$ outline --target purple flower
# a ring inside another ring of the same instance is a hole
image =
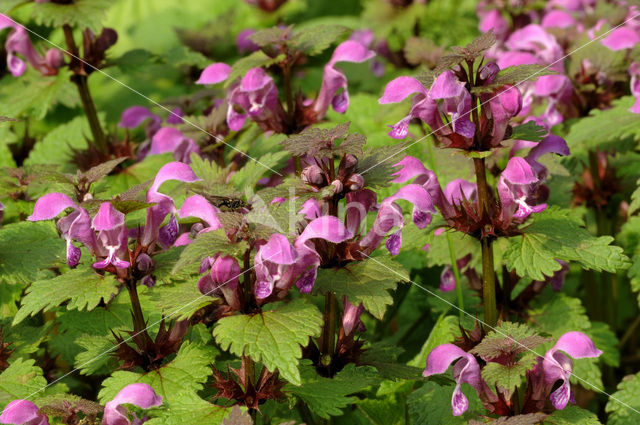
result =
[[[172,198],[157,191],[163,183],[167,181],[174,180],[185,182],[194,182],[199,180],[188,165],[180,162],[171,162],[163,166],[157,174],[152,185],[147,193],[147,202],[156,204],[147,209],[147,213],[146,224],[142,230],[141,245],[144,247],[149,247],[157,242],[166,247],[171,246],[176,240],[177,236],[177,222],[175,218],[176,209]],[[173,218],[169,223],[161,227],[162,223],[168,214],[172,214]]]
[[[462,392],[460,387],[462,383],[468,383],[480,393],[483,389],[483,383],[480,372],[479,366],[474,356],[464,351],[458,347],[452,344],[444,344],[438,346],[431,351],[427,357],[426,368],[423,373],[424,378],[432,375],[444,373],[448,369],[451,364],[455,362],[452,369],[454,378],[456,385],[452,397],[452,408],[454,416],[460,416],[468,409],[469,403],[467,398]]]
[[[110,401],[106,403],[103,416],[102,425],[131,425],[132,423],[127,416],[128,410],[121,405],[126,404],[131,404],[146,409],[162,405],[162,397],[157,395],[151,386],[141,383],[135,383],[126,386]],[[134,424],[141,424],[140,420],[134,415]]]
[[[515,157],[510,159],[506,167],[500,176],[497,187],[500,200],[502,204],[502,218],[506,221],[512,217],[523,220],[527,218],[531,213],[544,211],[546,204],[535,205],[535,197],[540,181],[533,169],[525,159],[519,157]]]
[[[323,79],[321,88],[313,106],[318,118],[324,117],[330,105],[339,113],[343,113],[348,109],[349,101],[349,97],[347,89],[347,79],[343,72],[334,67],[337,62],[346,62],[361,63],[375,56],[375,53],[357,41],[347,40],[336,47],[330,61],[325,65]]]
[[[14,400],[7,405],[0,416],[0,424],[25,425],[50,425],[46,415],[39,413],[38,407],[31,401],[19,399],[20,400]]]
[[[238,34],[236,38],[236,44],[238,52],[241,54],[249,52],[253,52],[259,50],[259,46],[248,38],[257,31],[250,29],[245,29]]]
[[[42,196],[36,203],[34,207],[33,214],[26,219],[32,221],[49,220],[54,218],[65,209],[70,208],[74,208],[73,212],[58,221],[57,226],[62,236],[66,240],[67,248],[67,262],[70,267],[75,267],[79,262],[81,255],[81,250],[73,245],[71,241],[78,241],[85,245],[91,253],[96,253],[99,251],[97,238],[91,226],[91,219],[88,213],[85,209],[80,207],[67,196],[61,193],[53,193]]]
[[[483,116],[491,122],[489,126],[491,130],[490,135],[489,146],[494,147],[499,145],[505,138],[506,133],[510,120],[519,114],[522,108],[523,100],[519,89],[514,86],[504,86],[490,93],[485,93],[480,96],[480,102],[484,105],[489,104],[482,109]]]
[[[196,84],[208,85],[209,84],[216,84],[221,82],[227,79],[231,71],[231,67],[224,63],[215,63],[206,67],[201,74],[200,77],[196,82]]]
[[[444,292],[449,292],[455,289],[456,285],[455,276],[451,265],[446,265],[443,270],[441,274],[440,283],[440,289]],[[459,271],[462,271],[469,263],[471,259],[471,254],[459,259],[456,261],[457,265]]]
[[[222,296],[230,307],[237,310],[241,309],[241,304],[238,292],[239,278],[241,273],[241,269],[236,259],[230,256],[222,256],[217,254],[213,257],[206,258],[203,262],[202,272],[210,268],[210,272],[199,280],[198,284],[198,288],[201,293],[205,295],[215,295]]]
[[[133,129],[138,127],[143,123],[148,120],[148,122],[145,129],[148,137],[152,137],[161,127],[162,119],[160,116],[152,113],[149,109],[142,106],[133,106],[124,110],[121,116],[121,119],[118,126],[122,128]]]
[[[12,30],[6,40],[5,47],[7,54],[7,65],[13,76],[17,77],[22,75],[26,69],[26,63],[15,54],[19,54],[29,61],[30,64],[43,75],[56,75],[59,69],[63,64],[63,53],[56,49],[51,49],[46,53],[44,57],[37,53],[30,41],[26,30],[21,26],[15,23],[4,14],[0,14],[0,31],[7,28],[11,28]]]
[[[437,77],[428,91],[419,81],[411,77],[398,77],[387,84],[384,94],[378,101],[382,104],[399,102],[414,93],[410,114],[394,125],[389,135],[394,138],[401,139],[407,136],[409,123],[414,118],[419,118],[430,126],[437,136],[446,146],[462,148],[469,147],[472,143],[475,130],[475,125],[470,121],[471,101],[471,96],[462,82],[458,81],[453,71],[445,71]],[[443,116],[447,118],[447,124],[442,120]]]
[[[231,131],[237,131],[241,129],[247,117],[251,117],[255,122],[269,122],[273,118],[280,115],[281,106],[278,99],[278,91],[272,78],[261,68],[252,68],[247,72],[238,85],[235,86],[231,91],[228,98],[229,104],[227,115],[227,122]],[[241,108],[245,113],[238,113],[235,108]]]
[[[599,357],[603,352],[597,349],[589,337],[581,332],[568,332],[561,336],[553,347],[545,353],[543,364],[543,369],[546,383],[549,387],[553,386],[556,381],[561,380],[563,384],[549,396],[553,406],[557,409],[564,409],[571,398],[571,394],[569,380],[572,370],[572,362],[570,356],[577,359],[582,358],[590,358]]]
[[[343,296],[343,311],[342,324],[344,331],[345,336],[349,336],[355,328],[356,329],[361,332],[365,331],[365,327],[360,318],[364,311],[364,307],[361,302],[357,307],[351,304],[348,300],[346,296]]]
[[[541,179],[545,179],[548,173],[547,169],[537,161],[542,155],[549,153],[554,153],[563,156],[568,156],[570,152],[569,148],[564,139],[556,135],[550,134],[532,148],[525,159],[530,165],[540,180]]]
[[[171,127],[164,127],[166,128],[161,128],[153,135],[149,152],[150,155],[172,152],[175,160],[186,163],[190,163],[190,154],[195,153],[199,155],[200,151],[198,146],[193,139],[185,137],[178,129]]]
[[[116,210],[112,204],[108,202],[103,202],[100,207],[98,212],[94,218],[92,224],[93,229],[98,231],[98,238],[107,252],[106,258],[93,264],[93,268],[103,269],[112,264],[117,268],[121,268],[125,269],[129,267],[130,263],[121,258],[128,254],[127,243],[127,229],[125,225],[125,215],[121,212]]]
[[[313,286],[321,259],[312,240],[321,239],[333,243],[339,243],[352,238],[352,234],[337,217],[329,216],[322,216],[311,221],[297,238],[292,246],[285,236],[278,234],[272,235],[267,243],[259,248],[254,260],[257,281],[255,291],[257,299],[263,299],[272,294],[275,287],[283,294],[295,283],[301,292],[309,293]]]
[[[602,44],[608,48],[614,51],[633,48],[640,40],[640,36],[635,30],[628,26],[623,26],[613,30],[605,37],[601,41]]]
[[[421,229],[425,228],[430,222],[432,217],[430,214],[435,212],[434,204],[427,190],[418,184],[410,184],[401,188],[393,195],[383,200],[380,207],[372,228],[360,243],[360,247],[365,247],[371,250],[375,249],[392,229],[397,228],[395,232],[387,238],[385,244],[389,252],[393,255],[398,255],[402,242],[402,229],[404,225],[403,213],[401,207],[395,202],[398,200],[406,200],[413,204],[413,209],[412,218],[417,227]]]
[[[214,206],[201,195],[194,195],[186,199],[178,212],[178,216],[181,218],[190,217],[195,217],[200,219],[208,225],[197,232],[199,233],[215,230],[223,227],[218,217],[219,209]],[[189,233],[185,233],[179,237],[175,244],[176,245],[185,245],[191,243],[191,239],[189,239]]]

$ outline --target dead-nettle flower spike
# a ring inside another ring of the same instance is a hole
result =
[[[252,68],[239,80],[232,83],[227,92],[227,101],[229,105],[227,112],[227,122],[231,130],[236,131],[240,130],[247,119],[253,120],[264,129],[281,133],[286,129],[286,122],[287,118],[282,103],[279,98],[279,92],[271,76],[262,68]],[[339,62],[363,62],[375,56],[374,52],[369,50],[359,42],[352,40],[347,40],[338,46],[324,69],[322,84],[317,97],[314,101],[303,101],[303,107],[312,111],[314,123],[325,116],[330,105],[338,112],[344,113],[348,107],[349,101],[346,75],[334,66]],[[226,80],[231,73],[231,67],[223,63],[215,63],[205,68],[197,82],[199,84],[216,84]]]
[[[241,308],[240,294],[238,293],[239,277],[242,271],[236,259],[230,256],[224,256],[217,254],[203,260],[200,272],[209,272],[198,280],[198,289],[203,295],[218,296],[222,296],[230,307],[236,310]]]
[[[313,243],[313,239],[322,239],[334,243],[338,243],[351,239],[353,235],[336,216],[322,216],[311,221],[291,245],[285,236],[278,234],[272,235],[267,243],[259,248],[254,261],[257,281],[255,291],[257,299],[263,299],[271,295],[273,291],[285,292],[295,284],[301,292],[310,293],[315,281],[317,269],[321,264],[321,259]]]
[[[157,395],[151,386],[141,383],[135,383],[126,386],[110,401],[106,403],[103,416],[102,425],[131,425],[132,423],[127,416],[127,410],[122,405],[127,404],[131,404],[139,407],[143,409],[147,409],[162,405],[162,397]],[[141,423],[142,418],[138,418],[133,413],[133,424]]]

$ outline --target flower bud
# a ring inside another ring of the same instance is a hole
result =
[[[343,183],[339,180],[335,180],[330,184],[335,187],[334,192],[336,194],[338,194],[342,192],[344,187],[343,188]]]
[[[486,84],[490,83],[494,80],[500,69],[499,69],[498,65],[494,62],[489,62],[483,66],[478,70],[479,84]]]
[[[190,236],[193,238],[195,238],[199,232],[203,230],[204,229],[204,225],[202,223],[198,222],[198,223],[193,224],[190,230]]]
[[[354,174],[349,177],[349,178],[346,183],[349,190],[351,191],[355,191],[359,190],[363,188],[365,182],[363,177],[359,174]]]
[[[316,165],[311,165],[302,170],[301,177],[305,183],[313,185],[321,185],[325,182],[325,178],[324,173],[320,167]]]
[[[347,176],[353,172],[358,163],[357,157],[351,154],[346,154],[341,160],[338,169],[338,178],[343,179]]]
[[[152,270],[154,266],[154,262],[151,257],[147,254],[145,253],[141,253],[136,259],[136,269],[141,272],[145,274],[146,274]]]
[[[56,49],[49,49],[45,55],[45,61],[49,67],[55,70],[61,68],[64,64],[64,58],[63,54],[60,50]]]

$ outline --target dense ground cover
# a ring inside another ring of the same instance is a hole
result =
[[[635,424],[640,422],[640,114],[640,7],[632,0],[473,1],[421,0],[205,0],[188,2],[129,0],[1,0],[0,11],[0,424],[310,424]]]

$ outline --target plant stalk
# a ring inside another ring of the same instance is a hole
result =
[[[324,321],[322,336],[321,353],[323,357],[327,356],[329,357],[325,360],[330,362],[333,356],[335,348],[335,338],[337,326],[337,320],[338,306],[336,297],[333,292],[327,292],[325,296]],[[330,371],[330,363],[328,365]]]
[[[73,37],[73,29],[68,25],[64,25],[63,29],[65,36],[67,47],[72,55],[70,67],[74,73],[70,79],[76,86],[78,90],[86,117],[88,121],[93,137],[93,143],[99,152],[103,153],[107,153],[107,141],[99,120],[96,108],[91,95],[88,84],[88,77],[82,68],[82,63],[79,59],[79,50]]]
[[[462,320],[464,316],[464,301],[462,288],[461,284],[461,280],[460,271],[457,262],[455,251],[451,237],[449,232],[445,232],[447,239],[448,246],[450,255],[451,265],[454,275],[458,304],[459,319]]]
[[[482,249],[482,274],[483,290],[484,322],[490,327],[495,327],[497,323],[497,309],[495,283],[495,278],[492,239],[481,234],[480,240]],[[486,170],[484,158],[474,158],[474,163],[476,175],[478,195],[479,213],[482,218],[486,217],[489,213],[489,195],[486,177]]]

